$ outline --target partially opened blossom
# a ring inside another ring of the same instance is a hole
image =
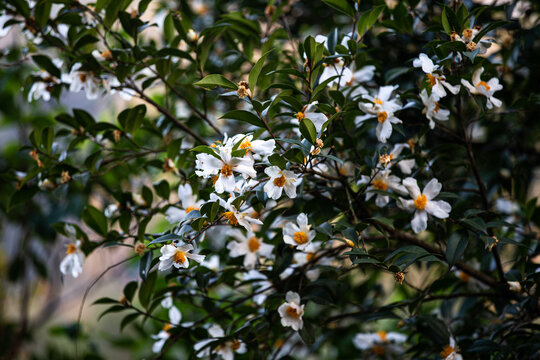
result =
[[[376,134],[379,141],[385,143],[392,133],[392,124],[402,123],[402,121],[394,115],[394,112],[402,109],[402,106],[397,99],[391,99],[392,92],[397,89],[397,86],[381,86],[376,96],[366,95],[362,96],[369,101],[367,102],[359,102],[359,108],[367,114],[356,118],[357,124],[358,124],[370,118],[376,117],[378,122],[376,129]]]
[[[246,149],[246,155],[252,157],[256,160],[266,160],[268,156],[272,155],[275,147],[275,139],[265,140],[253,140],[253,135],[251,134],[246,135],[242,134],[238,134],[229,139],[232,144],[236,144],[237,142],[241,141],[240,146],[239,144],[238,149]]]
[[[244,266],[248,269],[253,269],[258,262],[259,257],[263,257],[268,258],[272,256],[273,246],[269,244],[264,243],[262,238],[258,237],[251,231],[249,231],[245,234],[239,230],[232,230],[228,233],[237,240],[236,241],[232,241],[227,244],[227,249],[230,249],[230,257],[235,257],[244,256]]]
[[[291,245],[296,246],[299,251],[305,249],[314,238],[316,234],[315,230],[311,230],[311,225],[309,225],[307,215],[302,213],[297,216],[296,223],[290,222],[286,223],[283,229],[283,238],[285,243]]]
[[[445,88],[449,90],[454,95],[458,94],[460,87],[459,85],[453,85],[446,81],[445,75],[440,74],[441,70],[438,65],[435,65],[431,59],[425,54],[421,53],[418,58],[413,61],[413,66],[422,68],[427,77],[431,90],[441,98],[447,95]]]
[[[440,353],[441,356],[443,360],[462,360],[463,358],[461,354],[459,354],[459,349],[455,340],[453,337],[450,337],[449,342],[443,349]]]
[[[197,342],[194,346],[197,357],[201,358],[210,356],[212,354],[218,355],[225,360],[234,360],[234,353],[242,354],[246,352],[247,350],[244,342],[236,339],[222,343],[213,349],[212,350],[209,344],[226,336],[222,327],[214,323],[208,330],[208,332],[211,338]]]
[[[380,331],[374,333],[357,333],[353,339],[353,344],[359,349],[365,351],[370,351],[377,355],[399,354],[403,352],[403,348],[398,344],[402,344],[407,338],[407,336],[401,333]]]
[[[230,224],[234,226],[239,225],[243,226],[248,231],[252,230],[251,224],[262,225],[262,222],[259,220],[251,217],[247,211],[241,211],[237,209],[235,205],[232,205],[236,197],[232,196],[226,201],[222,199],[218,196],[214,194],[211,194],[210,199],[212,201],[218,201],[220,205],[226,210],[222,215],[228,220]]]
[[[285,327],[290,327],[297,332],[303,328],[303,319],[304,309],[305,305],[301,304],[301,300],[299,294],[291,291],[286,292],[286,302],[278,308],[278,312],[281,317],[281,324]]]
[[[487,100],[486,107],[492,110],[493,106],[498,107],[502,106],[502,101],[498,99],[493,96],[495,92],[500,90],[504,87],[499,83],[499,79],[494,77],[487,82],[481,80],[481,75],[485,68],[481,67],[474,72],[472,76],[472,84],[468,81],[464,79],[461,79],[462,84],[469,90],[471,94],[478,95],[482,95],[486,97]]]
[[[84,89],[86,93],[86,97],[90,100],[97,99],[101,93],[100,86],[102,83],[101,79],[94,74],[93,72],[80,69],[82,67],[81,63],[77,63],[71,68],[71,72],[62,80],[67,80],[68,83],[70,83],[70,91],[74,92],[78,92]]]
[[[77,240],[67,245],[66,255],[60,264],[60,271],[65,275],[70,275],[76,278],[82,273],[82,267],[84,263],[85,258],[84,254],[80,248],[81,244],[81,240]]]
[[[307,118],[312,121],[318,134],[320,134],[323,124],[329,120],[324,113],[316,112],[318,103],[319,102],[315,101],[310,104],[306,106],[299,112],[295,116],[299,123],[302,119]]]
[[[189,213],[194,210],[199,210],[202,205],[205,202],[201,200],[197,200],[197,196],[194,194],[190,184],[186,183],[178,186],[178,196],[183,207],[179,208],[174,206],[169,207],[165,213],[166,219],[169,223],[174,224],[182,222]]]
[[[439,103],[440,97],[437,93],[433,92],[428,96],[426,89],[423,89],[420,94],[420,97],[424,106],[422,113],[426,115],[426,116],[429,121],[429,125],[432,130],[435,126],[435,120],[443,121],[447,121],[450,115],[450,111],[446,109],[441,109]]]
[[[403,184],[407,189],[411,198],[407,200],[402,198],[401,197],[397,203],[399,207],[409,212],[415,212],[411,223],[411,227],[415,233],[419,233],[427,228],[427,224],[428,214],[441,219],[444,219],[448,217],[452,207],[446,202],[441,200],[437,201],[434,200],[440,192],[442,188],[442,184],[436,179],[430,180],[421,193],[419,188],[416,179],[409,177],[403,180]]]
[[[174,266],[177,269],[182,267],[187,269],[189,266],[189,258],[196,262],[200,263],[204,260],[205,256],[192,253],[194,249],[193,244],[183,244],[179,243],[177,244],[164,245],[160,250],[162,256],[159,257],[160,262],[158,268],[160,271],[164,271]]]
[[[368,184],[368,185],[365,191],[366,195],[365,198],[367,202],[376,194],[376,198],[375,202],[378,207],[383,207],[389,203],[390,197],[379,193],[373,192],[373,190],[377,190],[393,192],[403,196],[407,194],[407,190],[401,183],[401,179],[395,175],[391,175],[391,171],[389,169],[380,171],[374,169],[371,176],[362,175],[360,181],[359,179],[358,184]]]
[[[268,197],[275,200],[279,199],[281,196],[284,189],[289,198],[296,198],[296,188],[300,183],[301,181],[297,175],[293,172],[289,170],[282,170],[276,166],[269,166],[264,171],[270,178],[264,186],[264,190]]]
[[[229,145],[226,146],[218,145],[215,149],[216,156],[205,153],[196,154],[196,174],[205,178],[217,176],[214,186],[217,193],[232,192],[235,190],[235,180],[234,173],[238,173],[247,177],[256,177],[256,170],[253,168],[254,160],[248,157],[238,157],[232,156],[233,147]]]
[[[379,161],[378,168],[387,169],[391,169],[395,165],[397,165],[402,173],[407,175],[411,174],[412,170],[415,166],[415,159],[399,159],[401,152],[405,149],[410,149],[410,145],[407,143],[399,143],[395,144],[393,148],[389,154],[383,154],[379,156]]]

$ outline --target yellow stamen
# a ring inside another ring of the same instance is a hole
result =
[[[164,324],[163,330],[167,332],[168,331],[172,328],[172,325],[170,324],[166,324],[165,326]]]
[[[379,345],[374,345],[372,348],[373,353],[375,353],[377,355],[384,355],[386,351],[384,347]]]
[[[106,50],[102,52],[101,51],[100,56],[103,58],[107,60],[110,60],[112,58],[112,54],[110,50]]]
[[[446,345],[442,351],[440,353],[441,357],[444,359],[453,353],[454,353],[454,348],[449,345]]]
[[[310,252],[306,254],[306,257],[307,261],[310,261],[315,257],[315,253],[314,252]]]
[[[305,118],[305,114],[303,112],[299,112],[294,116],[296,117],[298,121],[300,121]]]
[[[381,99],[377,98],[376,97],[373,101],[374,104],[377,104],[382,106],[383,105],[383,101]]]
[[[231,347],[232,350],[238,350],[240,348],[241,344],[241,342],[239,340],[235,339],[231,342],[230,348]]]
[[[77,249],[75,245],[73,244],[68,244],[68,246],[66,250],[66,254],[71,254],[75,252],[76,252]]]
[[[430,74],[427,74],[427,78],[430,84],[430,86],[434,86],[436,83],[437,78],[434,76]]]
[[[286,183],[286,179],[284,175],[282,173],[281,177],[277,178],[276,177],[273,181],[273,184],[278,187],[283,187],[285,184]]]
[[[185,253],[181,250],[177,249],[177,250],[174,256],[174,262],[180,264],[184,264],[186,260],[186,258]]]
[[[300,245],[303,244],[307,243],[309,240],[307,236],[303,231],[299,231],[294,233],[293,236],[295,242]]]
[[[490,91],[490,86],[484,81],[480,81],[476,86],[477,88],[481,86],[483,86],[484,87],[486,91]]]
[[[440,109],[440,104],[437,102],[435,102],[435,107],[433,111],[436,112],[438,112]]]
[[[186,214],[194,210],[199,210],[199,208],[198,207],[188,206],[185,210]]]
[[[473,30],[469,28],[463,31],[462,35],[467,38],[472,38],[472,36]]]
[[[221,173],[222,175],[227,177],[232,175],[233,174],[232,167],[230,165],[226,164],[222,166]]]
[[[384,154],[380,156],[379,155],[379,160],[380,164],[384,166],[388,166],[388,164],[392,161],[393,157],[393,155],[391,154]]]
[[[245,138],[242,142],[239,147],[239,149],[248,149],[248,151],[251,150],[251,146],[252,146],[248,138]]]
[[[424,194],[420,194],[414,201],[414,203],[415,207],[419,210],[424,210],[427,204],[427,198]]]
[[[300,315],[297,311],[297,309],[291,306],[289,306],[286,311],[288,316],[293,317],[298,319],[300,316]]]
[[[229,223],[234,226],[238,225],[238,221],[233,212],[229,211],[228,212],[224,212],[223,215],[227,220],[228,218]]]
[[[261,244],[257,237],[251,237],[249,240],[248,245],[250,252],[254,253],[255,252],[259,249]]]
[[[384,331],[378,331],[377,333],[379,336],[381,340],[381,341],[386,342],[387,340],[387,333]]]
[[[388,116],[388,115],[386,111],[382,111],[377,114],[377,119],[379,123],[383,123],[387,120]]]
[[[464,282],[469,282],[470,278],[470,276],[464,272],[461,271],[459,274],[458,278]]]
[[[375,179],[372,183],[372,186],[376,189],[380,190],[385,191],[387,190],[388,186],[384,181],[379,179]]]

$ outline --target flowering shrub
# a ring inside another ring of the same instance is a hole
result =
[[[131,255],[111,267],[104,267],[82,297],[82,309],[100,318],[111,315],[126,334],[129,355],[147,358],[314,358],[537,359],[540,350],[538,333],[540,248],[538,241],[539,124],[536,118],[539,72],[535,55],[540,50],[538,4],[526,1],[366,1],[324,0],[320,2],[131,1],[7,0],[0,4],[0,35],[19,34],[25,41],[3,52],[6,67],[30,72],[26,79],[14,78],[29,103],[60,103],[65,109],[25,126],[28,140],[17,154],[21,161],[6,161],[2,169],[2,209],[7,221],[21,224],[27,231],[20,250],[8,264],[13,284],[25,280],[16,274],[44,264],[29,244],[38,242],[46,255],[53,251],[54,238],[65,245],[65,255],[50,272],[39,271],[43,281],[84,274],[86,260],[98,252],[130,248]],[[119,264],[128,272],[138,271],[138,279],[90,305],[84,302],[93,285]],[[99,335],[86,331],[84,322],[65,330],[77,345],[59,356],[109,357],[87,340]],[[16,357],[34,329],[22,318],[20,324],[2,325],[2,330],[17,329],[2,339],[7,356]],[[96,117],[65,97],[78,92],[101,103],[115,97],[120,109]],[[27,214],[45,203],[64,209],[51,217],[36,209],[41,228]],[[15,117],[14,105],[6,106],[7,117]],[[72,199],[78,199],[80,206],[65,206]]]

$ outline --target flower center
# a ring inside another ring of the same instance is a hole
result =
[[[308,242],[308,238],[306,234],[302,231],[298,231],[300,232],[295,232],[293,236],[295,242],[300,245]]]
[[[223,216],[228,219],[229,223],[234,226],[238,225],[238,220],[234,214],[233,212],[229,211],[223,213]]]
[[[233,350],[238,350],[240,348],[241,344],[241,342],[239,340],[235,339],[230,343],[230,348]]]
[[[298,319],[300,316],[300,315],[295,307],[289,306],[286,311],[287,315],[294,318]]]
[[[435,102],[435,108],[433,110],[434,112],[438,112],[440,110],[440,106],[438,102]]]
[[[164,324],[163,330],[167,332],[168,331],[172,328],[172,325],[170,324],[166,324],[165,326]]]
[[[101,52],[100,56],[107,60],[110,60],[112,58],[112,54],[110,50],[106,50],[102,52]]]
[[[420,194],[414,201],[414,203],[415,207],[419,210],[424,210],[427,204],[427,198],[424,194]]]
[[[449,345],[446,345],[442,351],[440,353],[441,357],[444,359],[450,355],[454,352],[454,348]]]
[[[282,173],[281,177],[277,178],[276,177],[273,181],[273,184],[278,187],[283,187],[285,185],[286,179],[284,175]]]
[[[81,82],[85,82],[87,78],[87,75],[84,73],[80,73],[79,76],[79,78]]]
[[[66,254],[71,254],[75,252],[76,250],[76,246],[73,244],[68,244],[68,246],[66,250]]]
[[[250,252],[254,253],[255,252],[260,248],[260,241],[254,236],[249,239],[248,245]]]
[[[353,84],[354,77],[353,79],[352,75],[350,80],[346,82],[346,86],[352,86]]]
[[[383,346],[378,345],[374,345],[372,348],[373,353],[375,353],[377,355],[384,355],[386,350],[385,349]]]
[[[467,274],[461,271],[459,274],[459,278],[464,282],[469,282],[470,278],[471,277]]]
[[[306,254],[306,257],[307,261],[310,261],[315,257],[315,253],[314,252],[310,252]]]
[[[393,155],[391,154],[384,154],[379,156],[379,161],[381,165],[386,166],[392,161],[393,157]]]
[[[222,175],[227,177],[232,175],[233,174],[232,167],[230,165],[226,164],[222,166],[221,173]]]
[[[384,181],[379,179],[375,179],[372,184],[374,188],[379,190],[386,191],[388,187],[388,186]]]
[[[388,116],[387,112],[385,111],[381,111],[383,112],[378,112],[377,117],[377,119],[379,123],[383,123],[387,120]]]
[[[186,258],[185,253],[181,250],[177,249],[177,250],[174,256],[174,262],[180,264],[184,264],[186,260]]]
[[[377,333],[379,336],[381,340],[381,341],[386,342],[387,340],[387,333],[384,331],[378,331]]]
[[[480,81],[476,86],[477,88],[481,86],[483,86],[484,87],[486,91],[490,91],[490,86],[484,81]]]
[[[242,142],[239,147],[239,149],[246,149],[250,150],[252,145],[251,144],[248,138],[245,138]]]
[[[427,78],[430,84],[430,86],[434,86],[436,83],[437,78],[434,76],[430,74],[427,74]]]
[[[296,117],[298,121],[300,121],[305,118],[305,114],[303,112],[299,112],[294,116]]]
[[[185,209],[186,214],[189,213],[194,210],[200,210],[197,207],[189,206]]]
[[[467,38],[472,38],[473,30],[469,28],[463,31],[462,35]]]
[[[383,105],[383,101],[381,99],[377,98],[376,97],[373,101],[374,104],[377,104],[382,106]]]

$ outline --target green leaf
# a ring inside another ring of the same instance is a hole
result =
[[[153,257],[153,251],[147,251],[141,258],[139,264],[139,275],[143,281],[146,280],[148,273],[149,272]]]
[[[125,131],[129,133],[134,133],[140,127],[146,113],[146,107],[143,103],[133,108],[122,111],[118,116],[118,120],[120,124]]]
[[[444,29],[447,34],[450,34],[452,30],[452,29],[449,23],[446,12],[446,6],[443,10],[441,17],[441,22]]]
[[[170,186],[166,179],[164,179],[159,182],[153,185],[156,192],[160,197],[166,200],[168,200],[168,199],[170,195]]]
[[[386,7],[385,5],[380,5],[375,7],[370,10],[363,13],[360,17],[358,21],[357,30],[358,30],[358,34],[362,37],[364,33],[368,31],[377,21],[379,17]]]
[[[454,232],[450,237],[447,243],[446,254],[446,258],[449,266],[453,266],[461,257],[467,248],[468,242],[467,238],[463,236],[458,232]]]
[[[131,302],[136,291],[138,287],[138,283],[135,281],[131,281],[124,287],[123,292],[124,295],[129,302]]]
[[[253,67],[249,75],[248,82],[249,86],[253,94],[255,89],[259,75],[263,67],[264,63],[265,60],[269,53],[273,51],[273,49],[271,49],[261,56],[261,57],[256,63]]]
[[[139,289],[138,298],[140,302],[143,307],[147,308],[153,295],[155,283],[157,278],[157,270],[148,274],[147,278],[143,281]]]
[[[32,60],[42,69],[46,71],[50,74],[58,78],[62,77],[61,76],[61,72],[53,63],[50,58],[44,55],[34,55],[33,57],[32,55]]]
[[[272,165],[277,166],[281,169],[284,170],[286,167],[286,161],[281,155],[277,154],[274,154],[270,156],[269,155],[268,160]]]
[[[248,111],[242,110],[232,110],[223,115],[221,118],[230,119],[232,119],[244,122],[260,127],[264,127],[264,124],[258,116]]]
[[[329,6],[341,12],[342,13],[351,17],[355,17],[355,12],[354,10],[349,4],[346,0],[323,0],[324,3]]]
[[[182,238],[181,236],[177,234],[171,233],[172,234],[167,234],[159,237],[151,241],[148,245],[159,243],[168,242],[174,240],[181,240]]]
[[[212,89],[218,86],[225,88],[236,90],[239,89],[237,85],[223,76],[218,74],[211,74],[198,81],[192,84],[199,86]]]
[[[103,213],[95,207],[88,205],[84,211],[83,210],[82,218],[87,225],[91,228],[97,233],[103,236],[107,235],[108,228],[107,219]]]
[[[299,127],[301,133],[311,144],[315,144],[317,138],[317,134],[316,129],[314,125],[311,120],[307,118],[303,118],[300,122]]]
[[[142,314],[136,313],[131,313],[123,318],[120,324],[120,330],[122,331],[129,323],[133,322],[136,318],[140,316]]]

